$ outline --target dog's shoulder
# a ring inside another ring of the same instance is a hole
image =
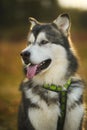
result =
[[[73,76],[71,79],[71,84],[69,88],[69,93],[70,93],[75,90],[81,90],[82,92],[82,94],[85,87],[85,83],[83,79],[82,79],[78,76]]]
[[[67,102],[68,106],[67,104],[68,107],[68,110],[74,109],[76,107],[82,105],[83,101],[83,93],[85,85],[83,80],[81,78],[77,77],[72,77],[71,85],[70,86],[68,92],[68,96],[67,94],[68,97]]]

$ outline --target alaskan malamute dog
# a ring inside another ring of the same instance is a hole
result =
[[[84,86],[82,81],[76,74],[78,68],[78,64],[77,59],[74,53],[69,39],[70,19],[68,15],[69,14],[61,14],[60,16],[51,23],[39,23],[36,19],[32,18],[30,18],[31,25],[28,37],[28,43],[27,47],[23,50],[22,50],[21,54],[24,65],[26,77],[26,80],[23,81],[21,85],[22,98],[19,110],[18,125],[18,129],[21,130],[82,130],[82,123],[84,112],[82,100],[83,90]],[[60,107],[62,103],[63,107]],[[63,97],[64,94],[67,95]]]

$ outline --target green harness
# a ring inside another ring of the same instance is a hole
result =
[[[52,84],[53,85],[46,84],[42,87],[44,88],[51,91],[58,92],[59,92],[59,99],[60,105],[61,115],[58,120],[58,128],[56,129],[60,130],[63,130],[65,120],[66,112],[66,108],[67,98],[67,94],[69,87],[71,84],[71,78],[69,78],[65,85],[63,87],[54,85]]]

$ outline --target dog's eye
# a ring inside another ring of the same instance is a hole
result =
[[[40,45],[43,45],[48,43],[48,41],[46,40],[42,40],[40,43]]]
[[[32,44],[31,41],[28,41],[27,45],[31,45]]]

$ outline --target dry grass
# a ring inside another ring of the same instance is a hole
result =
[[[4,42],[0,44],[0,130],[16,130],[17,128],[17,116],[18,106],[20,99],[20,95],[19,90],[18,92],[20,82],[22,79],[23,78],[22,69],[20,57],[20,52],[24,47],[25,46],[24,42],[22,43],[10,43]]]
[[[23,79],[22,66],[20,58],[20,54],[21,50],[25,47],[26,43],[26,41],[22,41],[24,42],[16,43],[10,43],[4,42],[0,43],[0,130],[17,130],[17,116],[18,106],[20,99],[20,92],[18,91],[19,87],[19,85],[22,79]],[[81,40],[78,40],[79,34],[76,38],[73,34],[73,42],[74,40],[76,44],[75,45],[77,49],[81,60],[82,66],[80,70],[81,75],[85,75],[84,76],[86,80],[87,74],[86,68],[87,66],[87,45],[86,40],[87,42],[87,38],[85,36],[84,41],[81,36]],[[85,100],[87,103],[87,95],[85,91],[84,98],[85,96]],[[86,128],[85,130],[87,130],[87,124],[86,126],[87,122],[86,120],[85,128]]]

